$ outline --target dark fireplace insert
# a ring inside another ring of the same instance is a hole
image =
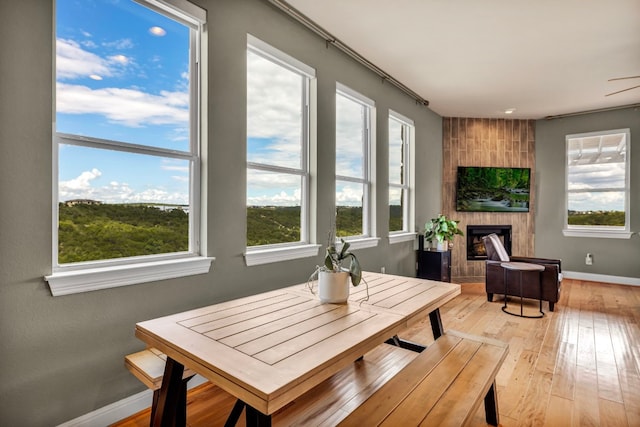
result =
[[[512,225],[467,225],[466,237],[467,241],[467,260],[474,260],[478,261],[487,259],[486,250],[482,238],[484,236],[494,233],[500,238],[509,256],[511,256],[511,245]]]

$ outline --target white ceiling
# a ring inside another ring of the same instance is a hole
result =
[[[640,103],[640,88],[609,96],[604,95],[640,84],[640,78],[608,82],[612,78],[640,75],[640,0],[327,0],[288,0],[288,3],[371,62],[430,102],[429,108],[445,117],[501,117],[537,119],[543,117]],[[506,117],[504,109],[515,108],[515,113]]]

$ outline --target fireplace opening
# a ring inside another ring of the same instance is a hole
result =
[[[467,238],[467,260],[478,261],[487,259],[486,249],[483,242],[482,237],[494,233],[500,238],[509,256],[511,256],[511,243],[512,225],[467,225],[466,240]]]

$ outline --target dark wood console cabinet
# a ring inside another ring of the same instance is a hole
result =
[[[419,278],[447,282],[451,282],[451,251],[423,250],[417,250],[417,277]]]

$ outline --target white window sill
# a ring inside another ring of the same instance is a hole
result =
[[[79,270],[57,272],[45,277],[53,296],[66,295],[148,282],[208,273],[215,258],[209,257],[192,257],[184,258],[105,267],[90,268]]]
[[[633,233],[629,231],[623,230],[615,230],[599,229],[563,229],[563,235],[566,237],[577,237],[600,238],[628,239],[629,239]]]
[[[359,237],[357,238],[345,238],[345,241],[350,244],[349,251],[373,247],[377,247],[380,238],[374,237]],[[342,247],[341,241],[340,243],[336,243],[336,247],[339,251]]]
[[[317,256],[321,245],[317,244],[304,244],[302,245],[296,245],[277,247],[255,248],[248,248],[244,255],[246,264],[248,266],[252,266],[264,264]]]
[[[389,234],[388,239],[389,237],[389,244],[393,244],[410,241],[415,241],[415,239],[417,235],[417,233],[413,232],[399,232],[397,233]]]

